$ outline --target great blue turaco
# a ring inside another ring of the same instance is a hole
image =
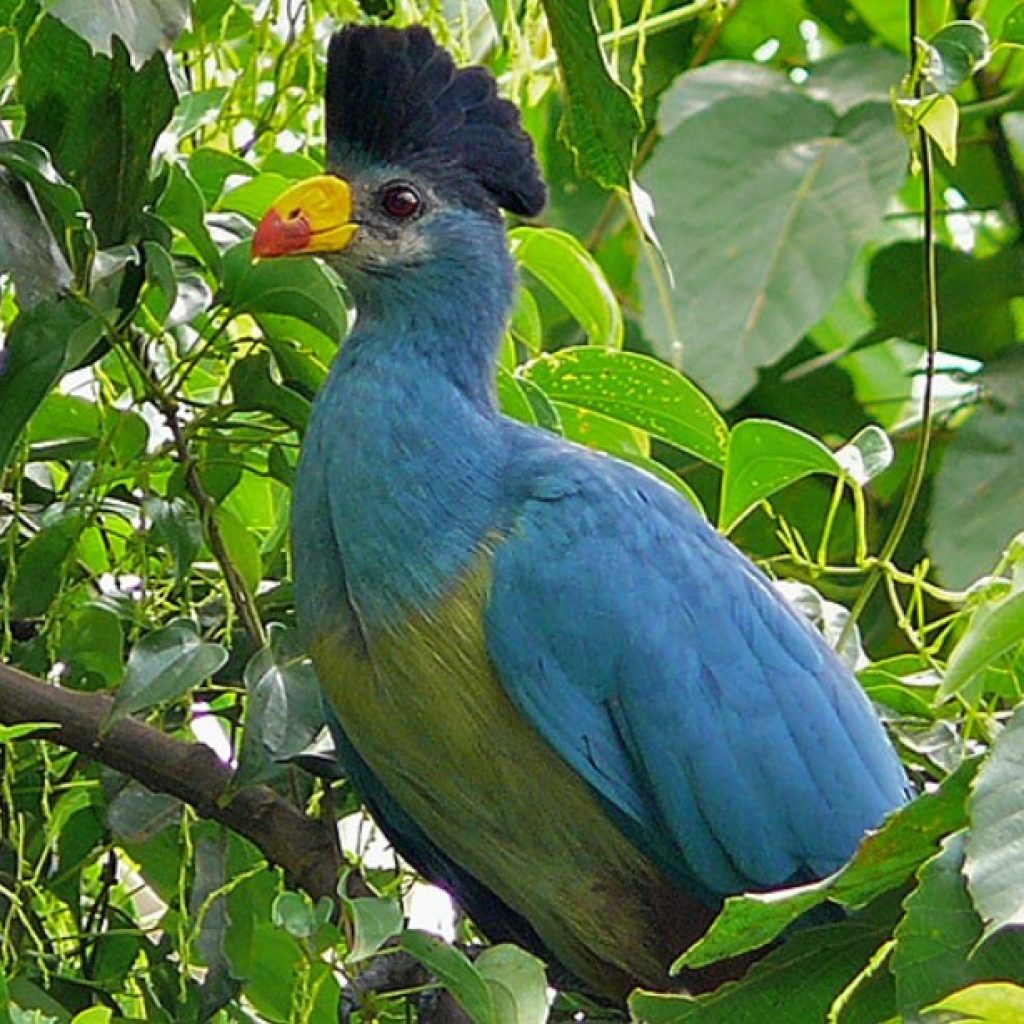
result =
[[[501,210],[529,218],[541,213],[546,194],[530,138],[487,69],[457,66],[426,29],[348,26],[331,38],[326,63],[326,172],[286,190],[259,223],[252,250],[260,258],[316,253],[342,275],[358,312],[313,409],[293,492],[293,545],[297,605],[346,771],[395,847],[424,875],[449,889],[489,938],[519,942],[558,963],[594,992],[620,1000],[634,985],[707,987],[715,979],[696,973],[669,980],[667,965],[706,929],[726,895],[814,880],[842,866],[865,833],[908,798],[907,778],[870,702],[822,637],[761,572],[672,489],[638,468],[503,416],[496,403],[495,361],[518,286]]]

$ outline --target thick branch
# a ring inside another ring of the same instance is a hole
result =
[[[314,898],[334,895],[341,862],[331,826],[306,816],[267,787],[251,786],[240,789],[226,799],[233,773],[207,746],[178,741],[134,719],[121,720],[101,737],[101,728],[113,703],[107,696],[77,692],[43,682],[9,666],[0,664],[0,724],[54,723],[58,726],[38,735],[129,775],[152,790],[172,795],[194,808],[200,816],[219,822],[254,843],[269,861],[282,867],[294,882]]]

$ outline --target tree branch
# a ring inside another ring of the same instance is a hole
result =
[[[45,683],[6,664],[0,664],[0,725],[55,723],[57,728],[39,732],[39,738],[52,741],[127,774],[150,789],[176,797],[195,809],[200,816],[219,822],[255,844],[269,861],[283,868],[290,880],[314,898],[335,896],[341,861],[331,824],[308,817],[266,786],[248,786],[231,793],[232,771],[206,746],[179,741],[133,719],[122,720],[100,735],[113,701],[104,695],[78,692]]]

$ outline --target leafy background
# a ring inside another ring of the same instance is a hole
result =
[[[1024,680],[1024,394],[1020,334],[1024,208],[1024,11],[1009,0],[953,4],[939,0],[621,0],[588,6],[576,0],[96,0],[0,1],[0,1021],[326,1021],[436,1015],[446,993],[478,1024],[534,1024],[550,1012],[541,965],[514,947],[496,946],[473,958],[405,922],[419,889],[407,869],[381,854],[347,781],[331,777],[312,673],[295,638],[288,547],[289,490],[309,406],[351,315],[343,285],[316,261],[251,264],[252,225],[282,189],[322,167],[322,57],[328,32],[346,21],[426,22],[461,59],[486,62],[522,109],[552,190],[544,217],[510,234],[525,283],[498,370],[499,397],[509,414],[638,463],[675,487],[771,572],[856,667],[924,795],[888,822],[837,876],[783,897],[737,897],[684,962],[694,966],[773,942],[800,914],[828,900],[851,911],[843,921],[797,932],[737,984],[703,998],[637,992],[629,1010],[647,1022],[1024,1020],[1024,789],[1024,712],[1015,713]],[[282,836],[342,820],[345,845],[302,870]],[[556,1019],[615,1014],[563,992],[550,1010]],[[68,713],[54,735],[26,695]],[[395,981],[403,957],[430,970]],[[349,865],[335,909],[334,868]],[[458,921],[457,938],[473,941],[472,922]]]

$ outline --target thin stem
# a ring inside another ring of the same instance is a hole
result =
[[[926,332],[925,382],[921,410],[921,429],[906,489],[894,522],[852,608],[836,646],[841,646],[847,639],[871,597],[881,577],[907,529],[925,478],[931,438],[936,354],[938,349],[939,327],[934,202],[934,183],[933,160],[930,140],[923,128],[918,128],[923,197],[923,232]],[[912,69],[916,51],[917,21],[916,0],[909,0],[908,23]],[[915,96],[920,98],[922,91],[921,78],[917,76],[914,87]]]
[[[215,517],[217,503],[206,491],[200,478],[197,465],[191,453],[185,429],[179,417],[180,406],[174,395],[165,390],[143,353],[136,351],[129,338],[124,336],[102,311],[86,295],[76,294],[77,299],[100,320],[111,343],[129,362],[139,376],[147,396],[163,416],[170,430],[176,453],[184,469],[186,484],[200,511],[211,550],[219,564],[234,607],[245,629],[256,646],[263,647],[266,643],[266,635],[255,607],[255,602],[244,579],[231,557]]]

